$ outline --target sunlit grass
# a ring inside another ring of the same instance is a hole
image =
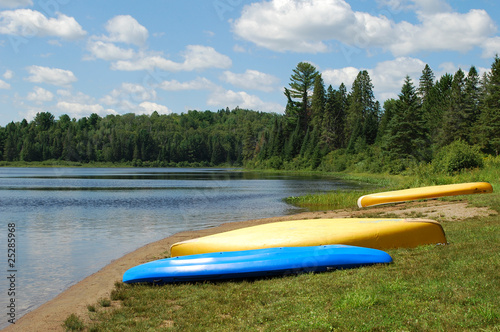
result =
[[[428,186],[472,182],[487,182],[491,183],[495,191],[500,191],[500,157],[493,158],[491,157],[485,163],[485,167],[481,169],[467,170],[461,172],[453,175],[432,172],[430,167],[422,167],[415,169],[407,176],[380,174],[350,174],[346,175],[341,173],[336,175],[340,178],[352,181],[357,181],[371,184],[372,188],[359,191],[334,191],[323,194],[313,194],[297,197],[289,197],[284,200],[290,204],[315,210],[327,210],[347,208],[353,208],[357,206],[357,199],[361,196],[382,191],[386,191]],[[488,206],[493,205],[493,208],[500,212],[498,196],[490,195],[471,195],[441,199],[448,200],[454,200],[467,198],[472,204],[480,206]]]
[[[96,312],[90,312],[85,329],[92,331],[357,331],[497,331],[500,324],[500,310],[497,302],[500,297],[500,219],[497,214],[460,221],[441,221],[449,244],[444,246],[429,245],[411,249],[395,249],[387,251],[394,259],[393,264],[277,278],[209,283],[192,283],[157,286],[143,284],[127,286],[119,281],[111,294],[112,303],[118,303],[107,310],[96,304]],[[488,206],[500,212],[500,187],[498,169],[486,168],[449,177],[435,177],[427,180],[397,177],[384,179],[384,190],[405,188],[417,183],[424,185],[479,181],[488,181],[494,185],[494,194],[462,196],[457,198],[469,200],[473,205]],[[353,207],[361,192],[337,192],[325,195],[310,195],[304,201],[321,205],[327,203],[335,208]],[[296,204],[302,198],[294,198]]]
[[[309,274],[277,278],[211,283],[193,283],[159,286],[117,284],[112,297],[121,299],[121,306],[112,311],[99,311],[88,328],[94,331],[150,330],[161,331],[366,331],[377,330],[386,331],[485,330],[494,331],[500,322],[500,312],[497,304],[500,293],[500,277],[498,273],[500,242],[500,224],[497,218],[490,217],[460,222],[443,222],[450,244],[445,246],[424,246],[412,249],[397,249],[389,251],[395,263],[349,270],[341,270],[318,274]]]

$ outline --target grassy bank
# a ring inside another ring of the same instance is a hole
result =
[[[388,251],[394,259],[393,264],[355,269],[277,278],[229,282],[182,284],[160,286],[144,285],[125,285],[118,281],[109,298],[88,307],[89,311],[86,317],[70,316],[65,323],[66,329],[97,331],[331,331],[499,331],[500,313],[498,302],[500,295],[500,221],[497,214],[485,217],[468,219],[464,221],[441,221],[450,245],[444,246],[424,246],[413,249],[396,249]],[[426,178],[416,174],[400,177],[361,175],[341,175],[346,179],[360,181],[368,179],[383,189],[401,189],[416,185],[443,184],[455,182],[488,181],[494,185],[494,194],[453,198],[470,200],[474,205],[488,206],[500,213],[500,166],[492,164],[483,169],[451,175],[427,174]],[[328,203],[336,197],[335,208],[354,207],[359,193],[337,192],[321,196],[321,204]],[[311,195],[303,201],[309,205],[317,196]]]
[[[336,176],[344,180],[355,181],[372,184],[373,188],[355,192],[351,191],[336,191],[324,194],[313,194],[297,197],[290,197],[286,199],[286,203],[315,210],[326,210],[348,208],[355,208],[357,200],[360,196],[374,192],[404,189],[424,186],[441,185],[456,183],[477,182],[489,182],[500,191],[500,157],[486,159],[484,167],[480,169],[468,170],[450,174],[448,173],[438,173],[431,170],[431,167],[421,166],[411,170],[405,175],[369,174],[355,174],[337,173]],[[466,198],[480,205],[489,206],[490,202],[491,196],[480,196],[457,197],[449,198],[454,200]]]

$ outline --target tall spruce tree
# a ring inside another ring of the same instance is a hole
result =
[[[454,76],[452,81],[450,95],[451,98],[447,109],[444,110],[442,124],[438,138],[438,146],[442,147],[449,144],[458,139],[466,139],[468,133],[465,127],[467,124],[467,115],[465,111],[465,87],[466,83],[465,78],[465,74],[460,68]]]
[[[314,85],[313,94],[311,104],[311,118],[310,125],[314,128],[319,128],[322,122],[324,114],[326,101],[324,81],[323,80],[321,74],[317,74],[315,78]]]
[[[491,67],[491,71],[487,76],[487,81],[485,82],[484,91],[481,102],[481,108],[482,108],[478,124],[475,129],[477,140],[485,152],[500,155],[500,58],[497,54]]]
[[[335,130],[335,118],[336,112],[339,107],[337,92],[333,88],[330,84],[327,90],[325,108],[323,119],[321,125],[321,141],[322,145],[333,148],[335,144],[336,137],[338,134]]]
[[[423,104],[424,103],[429,99],[431,95],[432,89],[434,86],[434,81],[435,77],[433,72],[429,65],[427,64],[426,63],[425,67],[422,72],[419,82],[418,94]]]
[[[433,143],[438,143],[439,141],[438,137],[440,134],[442,127],[444,111],[451,107],[451,88],[453,80],[453,75],[446,73],[437,81],[432,90],[432,100],[430,109],[424,109],[424,114],[427,128],[428,128]]]
[[[465,90],[464,111],[466,115],[467,121],[466,126],[467,134],[466,132],[468,142],[471,143],[473,142],[473,137],[472,129],[475,125],[478,120],[480,112],[479,105],[480,97],[481,93],[480,88],[480,80],[479,75],[475,67],[473,65],[470,69],[466,78],[465,86]]]
[[[388,124],[387,134],[385,136],[385,141],[384,148],[394,159],[402,159],[411,158],[420,161],[429,159],[427,134],[421,110],[421,105],[411,78],[407,75],[398,100],[393,104],[389,103],[385,107],[393,106],[391,117]]]
[[[373,85],[370,77],[367,71],[366,70],[360,71],[352,86],[352,91],[349,97],[349,105],[346,122],[346,130],[347,140],[349,141],[348,150],[353,151],[356,141],[360,141],[369,144],[373,144],[376,138],[378,124],[378,116],[379,116],[373,91]],[[374,129],[372,126],[377,124]]]

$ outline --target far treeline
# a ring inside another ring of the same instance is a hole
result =
[[[489,72],[481,77],[473,65],[467,73],[460,69],[454,74],[446,74],[437,79],[428,64],[423,70],[417,86],[407,75],[397,99],[386,100],[382,105],[375,99],[371,79],[367,71],[360,71],[349,92],[343,83],[336,91],[331,85],[326,88],[321,75],[313,65],[302,61],[294,69],[285,92],[287,103],[285,114],[274,114],[241,109],[210,111],[191,111],[181,114],[160,115],[155,112],[151,115],[109,115],[103,118],[96,114],[76,120],[64,114],[57,119],[49,112],[38,113],[33,121],[10,122],[6,127],[0,127],[0,162],[61,160],[85,163],[100,162],[123,163],[134,166],[209,166],[226,165],[294,170],[351,171],[386,172],[397,173],[419,165],[432,165],[450,173],[465,168],[480,167],[487,156],[498,156],[500,149],[500,58],[496,56]]]

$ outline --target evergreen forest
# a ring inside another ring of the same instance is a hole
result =
[[[418,82],[413,82],[407,75],[398,97],[381,103],[374,98],[374,87],[368,72],[364,70],[359,72],[349,92],[344,83],[335,90],[331,85],[326,87],[321,75],[314,66],[302,61],[292,71],[289,84],[283,91],[287,102],[285,114],[268,113],[242,109],[221,109],[216,112],[192,110],[181,114],[160,115],[156,112],[150,115],[129,114],[100,116],[95,114],[78,119],[63,115],[57,119],[49,111],[38,113],[32,121],[12,122],[0,128],[0,162],[4,165],[21,162],[65,161],[83,163],[108,162],[136,166],[164,167],[187,166],[241,166],[266,169],[377,172],[399,173],[423,165],[430,165],[446,172],[454,172],[466,168],[482,167],[483,161],[500,153],[500,59],[497,54],[491,66],[491,71],[481,76],[473,65],[467,72],[462,70],[436,78],[431,68],[426,65]]]

